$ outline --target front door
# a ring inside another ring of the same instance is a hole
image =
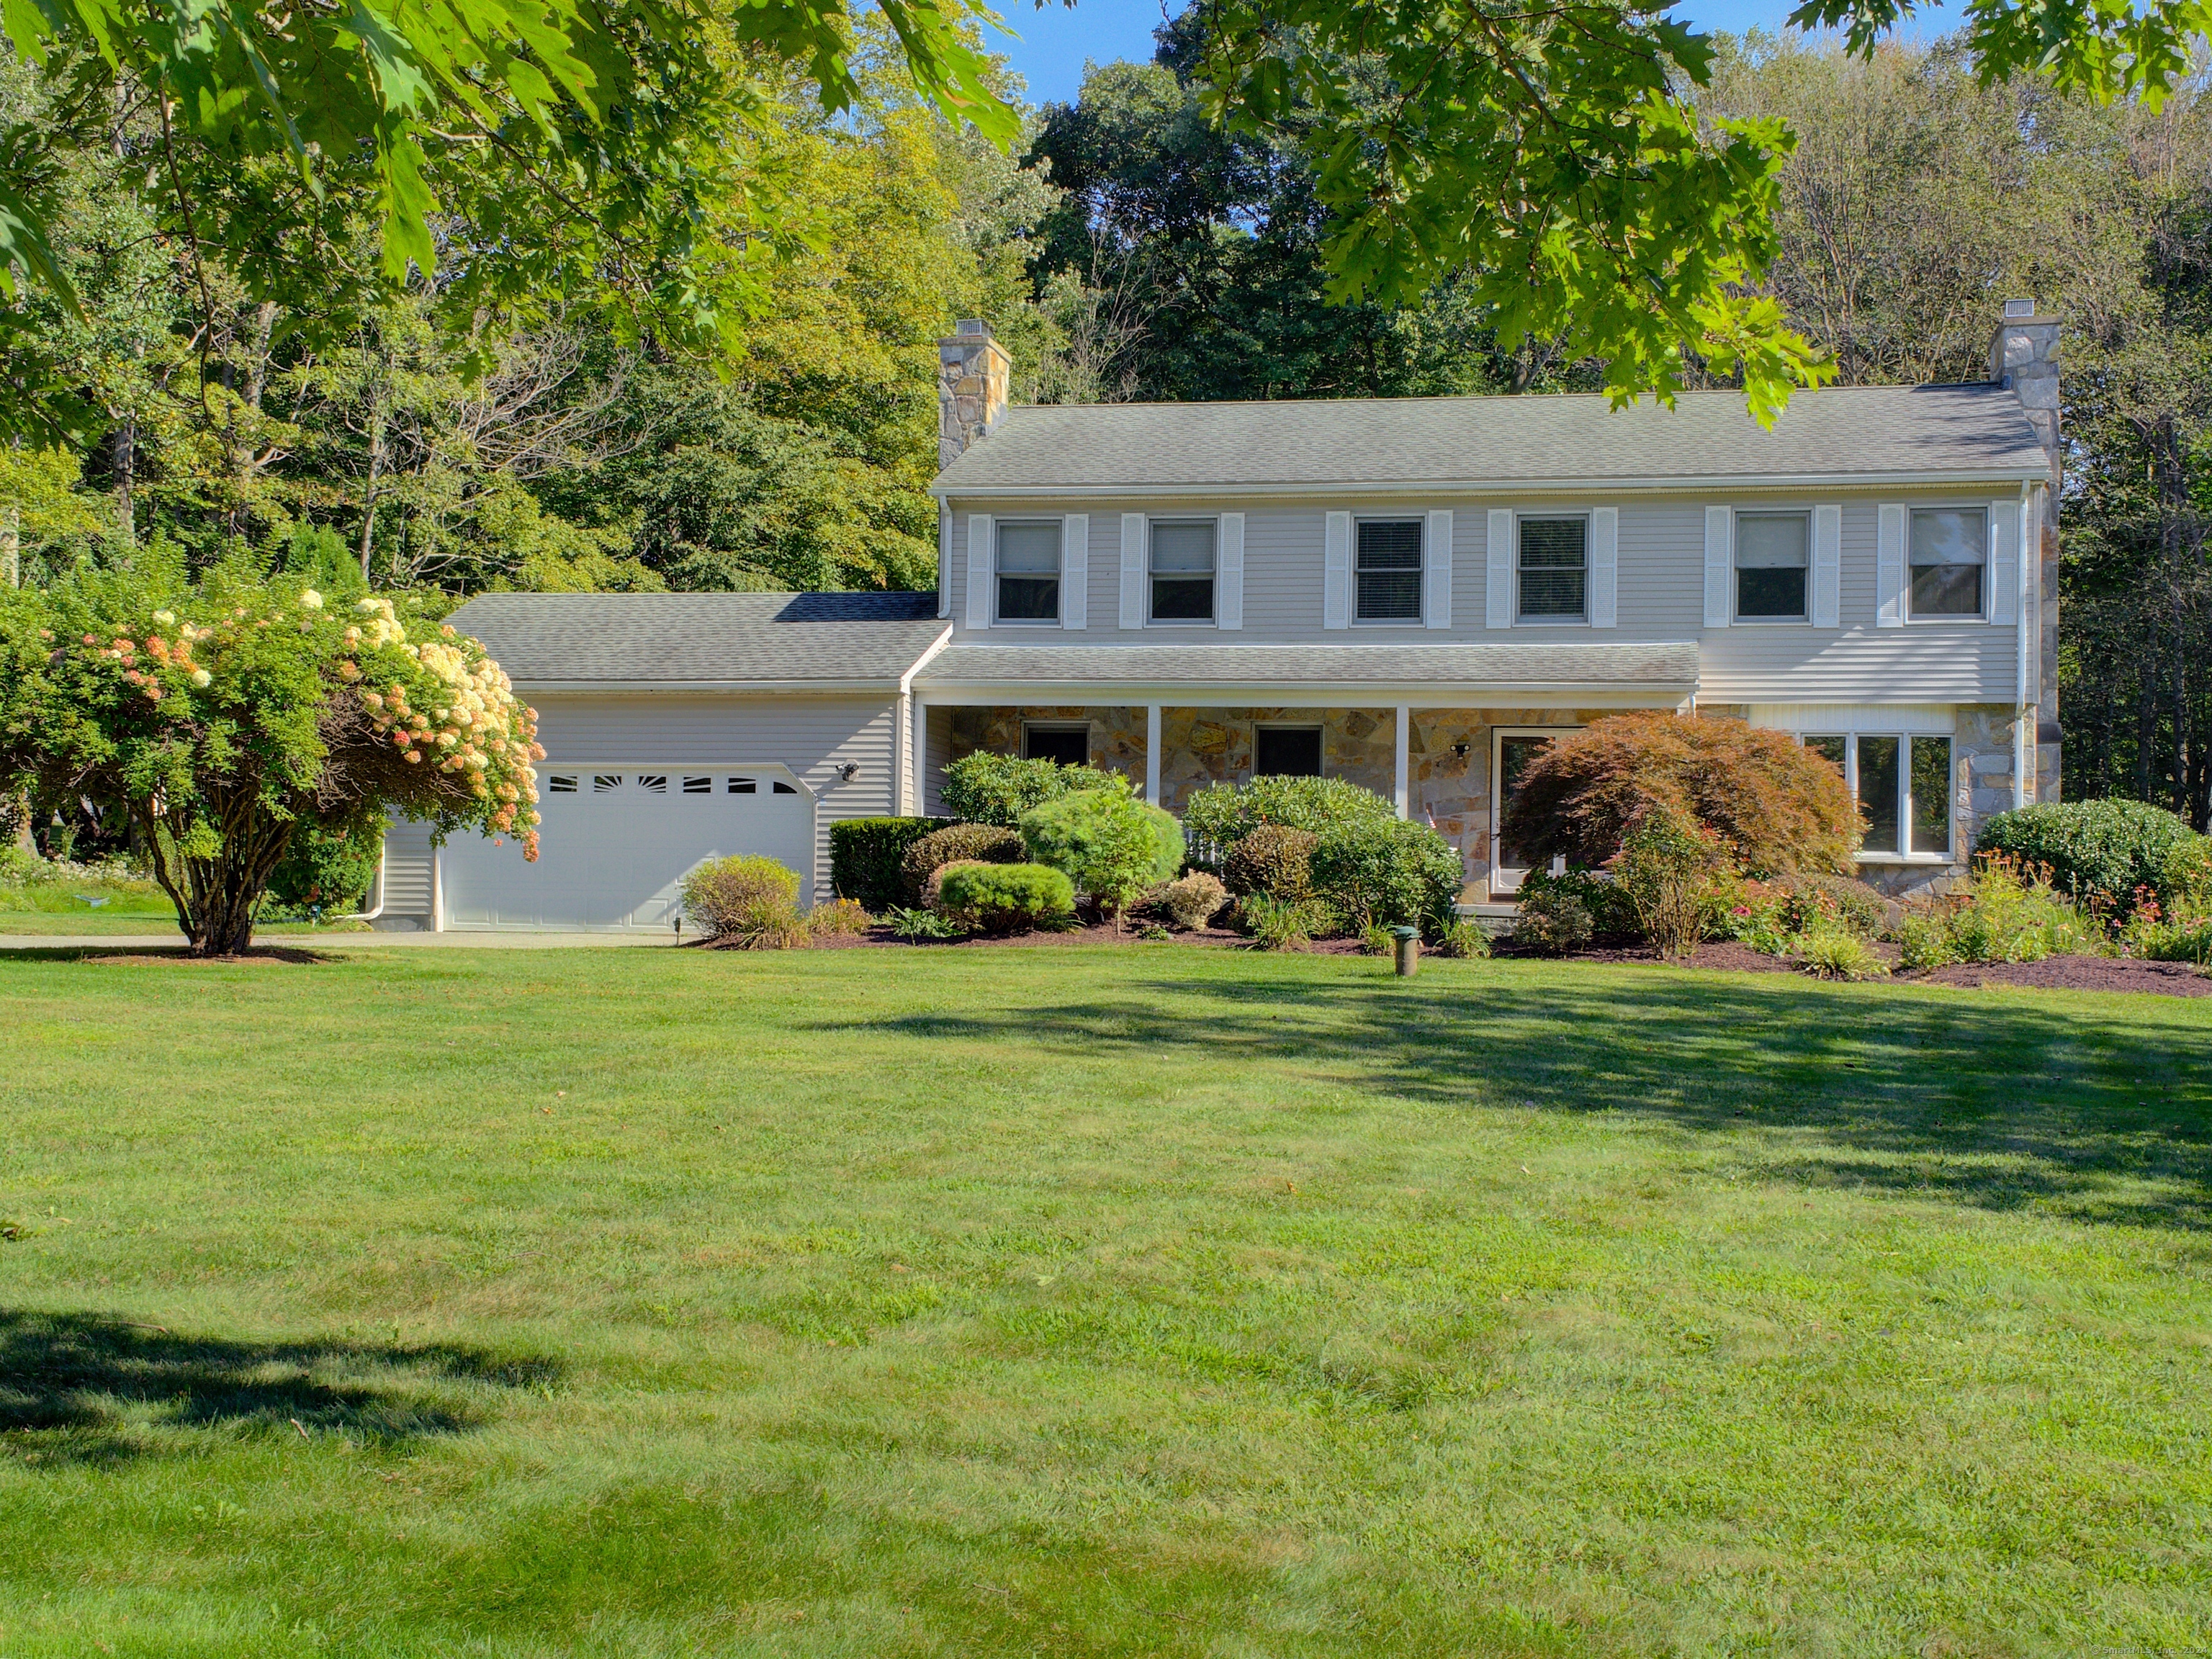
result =
[[[1558,737],[1574,728],[1495,728],[1493,740],[1491,839],[1493,854],[1489,879],[1490,895],[1494,901],[1512,896],[1533,863],[1524,850],[1508,843],[1498,831],[1505,808],[1513,798],[1526,771]]]

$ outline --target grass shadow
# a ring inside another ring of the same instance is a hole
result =
[[[473,1431],[488,1419],[476,1395],[483,1385],[515,1389],[547,1388],[565,1372],[559,1361],[542,1357],[507,1355],[447,1344],[403,1346],[336,1342],[256,1342],[192,1335],[91,1314],[0,1310],[0,1437],[28,1462],[112,1464],[149,1454],[141,1425],[230,1429],[245,1434],[342,1435],[357,1442],[386,1446]]]
[[[1735,1147],[1761,1177],[1801,1184],[1876,1188],[2000,1211],[2033,1206],[2080,1220],[2199,1231],[2212,1228],[2212,1027],[2166,999],[2130,999],[2111,1007],[1813,983],[1792,977],[1553,967],[1539,984],[1510,971],[1405,981],[1372,975],[1330,981],[1249,970],[1130,983],[1124,994],[910,1017],[823,1025],[1100,1054],[1183,1052],[1197,1069],[1291,1062],[1309,1076],[1438,1103],[1528,1108],[1557,1113],[1632,1112],[1698,1133],[1757,1128],[1766,1144]]]

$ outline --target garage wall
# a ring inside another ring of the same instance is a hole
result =
[[[848,696],[668,695],[575,696],[529,693],[528,700],[539,714],[539,739],[549,754],[539,771],[562,761],[607,763],[635,757],[638,762],[708,765],[775,763],[787,766],[817,797],[816,867],[821,891],[803,895],[808,902],[829,896],[829,825],[843,818],[896,812],[896,696]],[[860,769],[851,782],[839,781],[836,770],[849,762]]]

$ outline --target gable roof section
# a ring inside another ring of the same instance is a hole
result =
[[[1552,644],[1100,647],[953,645],[934,656],[915,678],[917,689],[951,688],[1035,695],[1041,688],[1195,688],[1265,694],[1304,686],[1419,691],[1559,691],[1604,688],[1622,691],[1695,691],[1699,675],[1698,647],[1692,641],[1647,644]]]
[[[951,627],[937,618],[935,592],[805,593],[487,594],[471,600],[447,619],[455,628],[480,640],[519,688],[627,689],[828,690],[841,686],[892,689]]]
[[[1425,488],[1480,491],[1552,485],[1577,488],[1837,481],[2047,478],[2050,463],[2012,390],[1993,383],[1956,386],[1836,388],[1795,395],[1771,432],[1755,424],[1739,392],[1684,392],[1672,411],[1649,402],[1615,410],[1600,394],[1015,407],[938,477],[937,495],[968,496],[1076,492],[1194,493],[1227,489],[1313,493],[1346,488]]]

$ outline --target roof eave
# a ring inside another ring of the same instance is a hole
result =
[[[2033,483],[2049,480],[2048,463],[2039,461],[2012,467],[1903,472],[1678,476],[1602,478],[1574,477],[1498,480],[1410,479],[1358,483],[1220,481],[1170,484],[1121,483],[1018,484],[948,484],[941,476],[928,492],[936,499],[1021,499],[1080,496],[1118,496],[1167,499],[1243,495],[1295,499],[1449,495],[1510,498],[1536,495],[1679,493],[1707,493],[1717,490],[1913,488],[1956,488]]]
[[[776,695],[806,692],[830,695],[898,695],[902,675],[895,673],[883,677],[855,679],[777,679],[647,680],[634,679],[541,680],[516,678],[513,683],[516,692],[526,695],[607,695],[663,694],[703,695]]]
[[[977,679],[915,683],[915,694],[928,702],[1014,701],[1031,704],[1205,707],[1320,708],[1387,704],[1429,708],[1540,705],[1582,707],[1646,706],[1656,701],[1680,702],[1696,696],[1699,683],[1694,679],[1641,682],[1439,682],[1436,681],[1332,683],[1320,682],[1050,682],[1039,680]]]

